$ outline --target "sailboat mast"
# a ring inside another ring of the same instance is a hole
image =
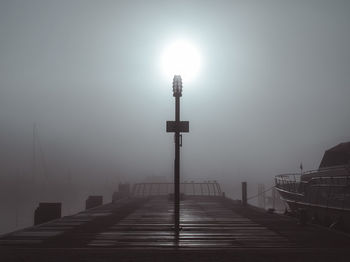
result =
[[[32,177],[33,181],[35,181],[36,175],[35,176],[36,168],[36,123],[33,124],[33,129],[32,146]]]

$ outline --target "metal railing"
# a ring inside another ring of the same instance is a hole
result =
[[[293,193],[303,193],[308,185],[321,185],[325,186],[326,185],[330,186],[339,185],[347,185],[348,177],[350,176],[350,170],[349,165],[345,166],[341,165],[343,166],[338,166],[323,168],[317,170],[313,170],[302,173],[283,174],[275,176],[275,181],[276,187]]]
[[[275,177],[275,181],[276,187],[285,190],[289,192],[298,193],[299,193],[302,191],[302,187],[301,174],[293,173],[291,174],[285,174],[279,175]]]
[[[222,196],[220,184],[216,181],[194,182],[184,182],[180,183],[180,193],[191,196]],[[162,182],[156,183],[148,182],[140,183],[134,184],[132,191],[132,195],[138,197],[155,196],[173,194],[174,192],[174,183]]]
[[[302,173],[302,180],[307,180],[312,178],[316,176],[315,175],[318,177],[325,176],[350,176],[350,165],[338,165],[340,166],[335,166],[320,168],[321,169],[312,170]]]
[[[350,179],[349,166],[337,166],[335,167],[325,168],[309,171],[303,174],[283,174],[275,177],[276,188],[295,195],[298,195],[303,198],[294,198],[295,201],[302,201],[311,205],[324,206],[322,207],[342,209],[350,208]]]

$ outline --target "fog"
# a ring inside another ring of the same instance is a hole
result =
[[[350,2],[346,1],[216,1],[96,1],[0,0],[0,209],[1,215],[0,234],[32,224],[34,209],[39,201],[63,201],[63,215],[83,210],[87,195],[102,194],[107,203],[120,182],[131,183],[161,179],[172,181],[174,152],[173,135],[165,131],[166,120],[174,120],[174,99],[172,95],[172,79],[165,79],[159,66],[161,51],[170,40],[180,37],[196,42],[204,61],[197,78],[189,83],[184,82],[183,96],[181,100],[181,119],[190,121],[190,132],[183,135],[183,146],[181,150],[181,180],[219,180],[227,195],[239,198],[241,181],[247,181],[252,195],[256,190],[257,182],[272,186],[274,175],[285,172],[298,172],[301,161],[305,170],[318,168],[324,150],[337,144],[350,140],[350,51]]]

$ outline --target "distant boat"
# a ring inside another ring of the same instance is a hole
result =
[[[333,225],[340,225],[344,228],[350,229],[350,142],[340,144],[325,151],[323,158],[318,169],[298,174],[280,174],[275,177],[276,190],[280,193],[282,199],[287,205],[290,211],[300,213],[302,210],[306,219],[312,219],[328,226]]]

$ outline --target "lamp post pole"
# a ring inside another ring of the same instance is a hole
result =
[[[180,228],[180,132],[177,130],[175,133],[175,147],[174,180],[174,222],[175,232],[179,232]],[[180,97],[176,95],[175,100],[175,121],[177,125],[180,121]]]
[[[175,149],[174,172],[174,229],[177,236],[178,236],[180,229],[180,146],[182,146],[182,137],[181,132],[189,132],[189,121],[180,121],[180,98],[182,95],[182,81],[181,76],[175,74],[173,81],[173,95],[175,98],[175,121],[167,121],[167,132],[173,132],[175,136]]]

